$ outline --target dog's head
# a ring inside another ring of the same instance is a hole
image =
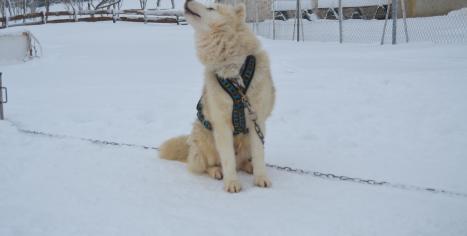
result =
[[[227,65],[235,64],[233,71],[238,72],[241,66],[247,55],[253,55],[259,48],[259,42],[254,34],[247,25],[245,21],[246,14],[245,5],[241,4],[236,6],[217,4],[206,6],[194,0],[187,0],[185,4],[185,17],[190,25],[194,28],[197,48],[198,57],[203,64],[211,67],[216,70]]]
[[[196,32],[207,32],[216,29],[222,28],[235,30],[236,28],[245,24],[245,19],[246,15],[245,10],[245,5],[241,4],[236,6],[225,5],[221,4],[213,4],[209,6],[206,6],[196,1],[192,0],[187,0],[185,4],[185,17],[190,25],[194,28]]]

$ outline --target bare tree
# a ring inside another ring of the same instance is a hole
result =
[[[148,0],[139,0],[140,6],[142,10],[146,9],[147,1]]]
[[[65,5],[68,10],[76,11],[76,12],[84,10],[85,0],[64,0]]]

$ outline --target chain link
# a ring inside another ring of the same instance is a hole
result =
[[[116,146],[122,146],[138,148],[142,148],[148,150],[159,150],[159,148],[155,147],[134,144],[122,143],[111,141],[102,140],[87,138],[73,136],[57,134],[53,134],[40,131],[31,130],[22,128],[18,125],[15,123],[11,121],[9,121],[19,132],[27,134],[36,135],[52,138],[65,139],[71,139],[83,141],[88,142],[95,144],[107,145]]]
[[[318,178],[334,180],[350,182],[375,186],[384,186],[404,190],[423,192],[427,192],[440,194],[460,197],[467,198],[467,194],[465,193],[450,191],[446,190],[427,187],[423,187],[412,185],[402,184],[396,183],[392,183],[385,181],[380,181],[369,179],[364,179],[356,177],[352,177],[337,175],[330,173],[321,173],[323,172],[305,170],[286,166],[282,166],[271,164],[266,164],[267,167],[275,169],[281,171],[303,175],[310,175]]]
[[[426,192],[467,198],[467,194],[465,193],[457,192],[434,188],[403,184],[386,182],[387,181],[380,181],[369,179],[365,179],[356,177],[352,177],[337,175],[330,173],[324,173],[316,171],[313,171],[272,164],[266,164],[267,167],[280,171],[303,175],[308,175],[319,178],[340,181],[350,182],[375,186],[383,186],[402,190],[411,191]],[[21,128],[20,126],[13,122],[8,120],[19,132],[27,134],[59,139],[71,139],[78,140],[100,145],[106,145],[122,147],[126,147],[141,148],[147,150],[159,150],[159,148],[150,146],[141,145],[125,143],[87,138],[65,135],[55,134]]]

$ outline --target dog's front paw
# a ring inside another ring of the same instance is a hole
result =
[[[271,187],[272,183],[271,182],[267,176],[255,176],[255,185],[261,187],[265,188],[270,187]]]
[[[224,182],[224,190],[231,193],[235,193],[240,192],[241,188],[241,185],[239,181],[237,180],[229,180]]]

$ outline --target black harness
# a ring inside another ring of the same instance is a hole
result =
[[[221,78],[216,73],[216,77],[220,85],[231,97],[233,101],[232,117],[232,121],[234,129],[233,135],[237,135],[242,133],[247,134],[249,130],[246,125],[245,110],[245,105],[242,99],[241,94],[238,87],[233,84],[232,80],[235,80],[235,78]],[[240,75],[243,81],[244,87],[243,94],[246,94],[252,80],[255,72],[256,62],[256,58],[250,54],[246,59],[240,71]],[[210,122],[204,118],[203,112],[202,97],[197,104],[197,115],[198,119],[203,125],[207,130],[212,130],[212,126]]]

